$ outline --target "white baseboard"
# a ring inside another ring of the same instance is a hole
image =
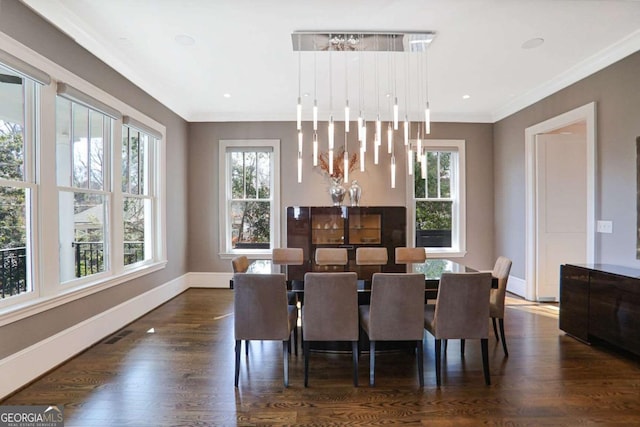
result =
[[[526,299],[526,280],[518,278],[510,275],[507,284],[507,291],[511,293],[519,296]]]
[[[233,273],[209,272],[190,272],[185,275],[188,287],[201,288],[230,288],[230,281],[233,277]]]
[[[186,274],[134,298],[60,332],[5,358],[0,361],[0,400],[99,341],[120,329],[132,321],[141,316],[188,289]]]

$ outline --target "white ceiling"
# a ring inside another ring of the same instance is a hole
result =
[[[634,0],[297,0],[21,0],[119,72],[188,121],[294,121],[298,88],[298,53],[293,51],[291,35],[293,31],[435,31],[437,35],[428,52],[428,91],[433,121],[494,122],[640,49],[640,1]],[[387,106],[386,93],[394,86],[402,107],[404,100],[404,59],[396,59],[397,72],[386,73],[393,63],[389,54],[361,56],[336,52],[332,56],[333,103],[337,106],[344,104],[345,82],[345,63],[349,63],[349,96],[352,109],[358,109],[360,78],[367,91],[364,100],[366,114],[375,115],[379,95],[384,115]],[[301,92],[311,95],[304,98],[305,118],[310,119],[315,80],[322,119],[327,117],[329,109],[328,53],[315,54],[301,54]],[[534,49],[522,49],[522,43],[533,38],[543,38],[545,43]],[[186,46],[175,41],[178,35],[191,36],[195,43]],[[412,89],[406,105],[419,104]],[[374,89],[376,62],[379,68],[378,89]],[[410,62],[410,75],[416,74],[417,67]],[[359,60],[364,71],[357,71]]]

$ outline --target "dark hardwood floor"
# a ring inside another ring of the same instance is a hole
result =
[[[376,387],[368,387],[368,353],[360,357],[360,388],[352,387],[350,354],[313,354],[311,358],[309,388],[303,388],[303,356],[290,357],[290,388],[282,388],[281,343],[251,342],[248,360],[243,356],[239,389],[233,386],[234,351],[233,343],[232,291],[224,289],[191,289],[112,335],[1,403],[5,405],[34,404],[65,404],[65,426],[97,427],[102,426],[234,426],[300,425],[319,426],[356,425],[370,426],[393,424],[441,426],[494,425],[515,426],[640,425],[640,360],[608,349],[583,345],[559,331],[555,306],[509,305],[505,322],[510,356],[505,359],[500,343],[490,336],[491,386],[484,386],[479,343],[468,341],[464,358],[460,354],[458,342],[451,342],[443,362],[443,386],[438,389],[435,385],[433,337],[425,335],[425,387],[419,389],[414,355],[407,352],[381,354],[376,359]]]

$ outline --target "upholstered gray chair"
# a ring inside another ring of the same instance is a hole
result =
[[[416,248],[408,247],[395,247],[395,264],[403,264],[424,263],[426,259],[426,255],[425,248],[420,247]]]
[[[504,353],[508,358],[508,353],[504,329],[505,300],[507,283],[513,261],[501,255],[496,261],[492,273],[492,275],[498,279],[498,288],[496,289],[492,288],[490,292],[490,316],[492,320],[493,328],[496,339],[502,340],[502,344]],[[499,322],[500,336],[499,338],[498,333],[496,326],[496,318]]]
[[[235,346],[235,386],[238,387],[239,377],[241,345],[242,340],[277,340],[283,342],[284,386],[288,387],[288,353],[290,346],[290,336],[296,320],[295,309],[287,305],[285,274],[253,274],[243,273],[234,275],[234,324]]]
[[[272,251],[272,264],[281,266],[281,270],[284,266],[284,274],[288,277],[288,272],[287,270],[289,265],[302,265],[304,262],[303,248],[274,248]],[[290,291],[287,293],[288,299],[288,304],[296,307],[296,313],[298,313],[298,304],[299,300],[297,292]],[[296,327],[294,327],[294,344],[295,354],[297,355],[298,340],[297,321],[296,322]]]
[[[386,265],[388,261],[388,255],[387,248],[383,247],[358,247],[356,250],[356,265]]]
[[[346,265],[348,262],[348,254],[346,248],[317,248],[315,254],[315,260],[316,264],[325,266],[329,266]]]
[[[372,387],[375,382],[375,342],[380,341],[416,341],[417,349],[417,362],[420,387],[424,386],[423,359],[424,312],[425,275],[421,274],[389,273],[375,273],[372,278],[370,306],[364,305],[359,307],[360,325],[367,334],[370,342],[370,376],[369,382]]]
[[[373,274],[382,272],[382,266],[386,265],[388,261],[388,253],[386,247],[358,247],[356,250],[356,260],[358,278],[371,281]]]
[[[488,332],[489,298],[492,278],[491,273],[484,272],[476,273],[443,273],[439,282],[438,297],[435,305],[426,305],[424,312],[424,328],[435,337],[435,364],[437,385],[441,386],[441,366],[442,340],[453,339],[481,339],[481,344],[484,376],[486,384],[490,386],[490,379],[488,359]]]
[[[353,380],[354,386],[358,386],[358,342],[359,336],[358,313],[357,274],[353,272],[325,272],[321,273],[305,273],[304,285],[305,300],[302,310],[302,321],[304,333],[303,339],[304,353],[304,387],[308,386],[308,375],[311,341],[350,341],[352,345],[353,371]]]
[[[247,257],[245,256],[239,256],[232,259],[232,264],[233,272],[236,273],[245,273],[248,269],[249,265],[249,261]]]

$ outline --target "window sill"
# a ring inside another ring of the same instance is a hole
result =
[[[56,295],[33,297],[22,303],[8,306],[0,310],[0,327],[23,319],[57,307],[73,301],[121,284],[165,268],[168,261],[164,260],[124,272],[118,276],[114,276],[98,281],[87,283],[64,290]]]

